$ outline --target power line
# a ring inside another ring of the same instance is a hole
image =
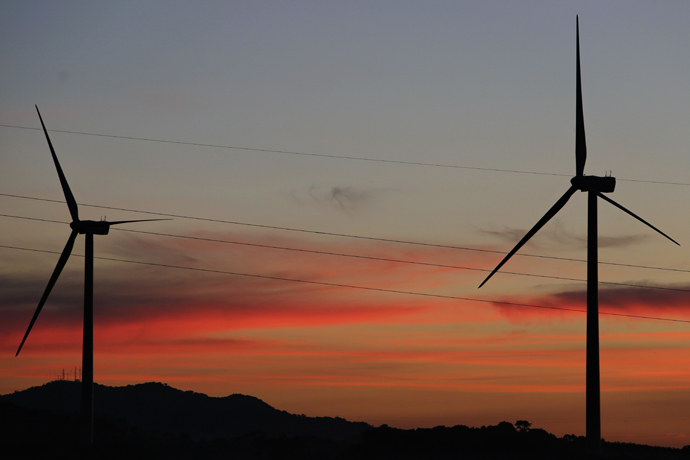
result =
[[[372,162],[416,166],[447,168],[494,172],[514,173],[521,174],[572,177],[572,175],[554,173],[479,167],[434,163],[430,163],[399,160],[382,159],[352,156],[311,153],[292,151],[254,148],[194,142],[177,141],[161,139],[105,134],[65,130],[59,130],[51,129],[52,132],[99,137],[182,145],[223,149],[294,155],[334,159]],[[620,181],[673,185],[690,186],[690,183],[659,181],[631,179],[618,179]],[[0,124],[0,127],[40,131],[42,128],[4,124]]]
[[[236,241],[181,235],[117,228],[111,230],[125,232],[192,240],[245,246],[288,251],[368,260],[433,267],[484,272],[489,272],[492,270],[471,267],[443,264],[379,257],[314,250]],[[599,281],[599,283],[616,286],[675,291],[680,292],[690,292],[690,289],[675,288],[640,284]],[[564,281],[587,282],[583,279],[505,271],[500,273],[506,274]],[[12,215],[0,214],[0,217],[4,217],[60,224],[68,224],[68,222]]]
[[[307,284],[362,290],[428,297],[486,303],[519,307],[533,308],[581,313],[587,313],[586,310],[512,302],[464,297],[427,293],[379,288],[299,279],[219,270],[146,262],[94,256],[94,259],[143,265],[219,274],[257,278],[278,281],[293,282]],[[690,323],[690,320],[646,316],[600,311],[600,315],[623,317],[681,323]],[[53,254],[61,254],[60,252],[10,246],[0,244],[1,248]],[[71,254],[77,257],[85,257],[79,254]]]
[[[253,227],[266,229],[316,234],[321,235],[401,244],[417,245],[421,246],[498,254],[508,254],[504,251],[501,251],[421,242],[373,237],[312,230],[251,223],[173,214],[106,206],[86,204],[80,204],[80,206],[137,213],[158,216],[209,222]],[[689,273],[690,270],[617,263],[599,261],[599,265],[607,265],[623,267]],[[586,263],[585,259],[568,258],[531,254],[525,254],[517,253],[516,256]],[[64,204],[66,201],[42,198],[0,193],[0,196]]]

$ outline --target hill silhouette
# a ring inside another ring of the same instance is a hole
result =
[[[232,438],[251,433],[262,433],[270,437],[289,437],[312,436],[339,441],[359,436],[363,431],[370,430],[372,426],[362,422],[352,422],[336,417],[307,417],[276,409],[259,399],[251,396],[235,394],[224,397],[211,397],[204,394],[176,389],[165,384],[153,382],[119,387],[112,387],[96,384],[94,390],[95,414],[125,421],[130,425],[145,432],[185,434],[194,439]],[[81,382],[61,380],[50,382],[44,385],[6,395],[0,395],[0,401],[11,402],[25,408],[50,411],[77,412],[81,406]]]
[[[476,428],[464,426],[425,428],[406,430],[383,426],[376,428],[362,422],[352,422],[336,417],[307,417],[278,410],[255,397],[237,394],[219,398],[173,388],[161,383],[149,383],[119,387],[95,386],[95,445],[89,449],[79,446],[80,382],[54,381],[41,386],[0,396],[0,457],[4,459],[86,458],[111,459],[284,459],[317,460],[375,459],[426,460],[465,459],[585,459],[585,438],[569,435],[559,438],[541,429],[533,428],[525,421]],[[690,460],[690,446],[681,449],[603,442],[604,459]]]

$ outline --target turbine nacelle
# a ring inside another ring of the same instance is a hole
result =
[[[72,229],[80,234],[84,234],[89,233],[97,235],[107,235],[109,232],[111,222],[106,221],[80,220],[69,224]]]
[[[614,177],[608,176],[600,177],[602,176],[577,175],[572,178],[571,181],[572,186],[583,192],[592,191],[603,193],[611,193],[615,190],[616,181]]]

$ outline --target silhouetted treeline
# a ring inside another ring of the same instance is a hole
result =
[[[361,443],[356,446],[354,458],[372,459],[376,458],[417,459],[441,460],[450,459],[535,459],[585,459],[585,436],[566,435],[560,438],[540,428],[517,429],[512,423],[504,421],[494,426],[484,426],[476,428],[459,425],[452,427],[443,426],[427,429],[401,430],[383,426],[363,434]],[[604,442],[602,447],[604,459],[690,459],[690,446],[680,449],[629,444]]]
[[[477,428],[461,426],[406,430],[383,426],[375,428],[363,423],[354,423],[338,418],[313,418],[277,410],[256,398],[240,395],[224,398],[212,398],[197,393],[180,391],[162,384],[147,384],[115,388],[98,385],[96,394],[95,445],[87,451],[79,445],[79,418],[76,410],[79,406],[79,382],[56,382],[0,397],[0,459],[94,458],[103,459],[289,459],[309,460],[390,459],[438,460],[453,459],[584,459],[585,438],[569,435],[559,438],[524,421]],[[649,459],[690,460],[690,446],[681,449],[603,442],[604,459]],[[117,415],[97,410],[114,404],[120,409]],[[203,431],[214,424],[233,428],[220,437],[218,427]]]

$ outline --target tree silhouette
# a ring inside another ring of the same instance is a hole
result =
[[[516,429],[520,432],[528,432],[532,424],[529,422],[525,420],[517,420],[515,424]]]

